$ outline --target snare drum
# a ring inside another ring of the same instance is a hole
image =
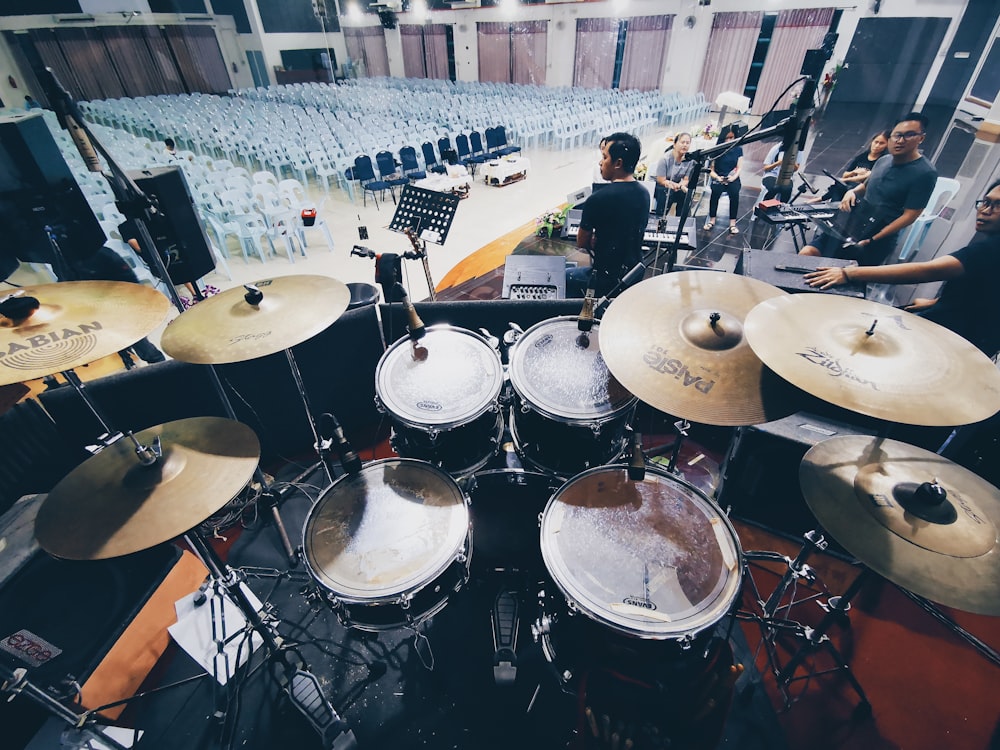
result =
[[[442,610],[451,594],[458,591],[468,579],[472,538],[467,499],[453,478],[429,463],[408,459],[385,459],[366,464],[358,474],[341,476],[318,500],[307,517],[303,533],[305,557],[311,576],[324,590],[345,626],[376,632],[406,626],[411,628]]]
[[[407,336],[395,342],[382,356],[377,366],[375,383],[378,407],[389,415],[393,425],[392,447],[401,456],[423,459],[437,464],[455,476],[465,476],[484,466],[498,449],[504,426],[499,404],[499,395],[505,379],[499,354],[483,336],[469,330],[443,325],[429,327],[415,347]]]
[[[622,456],[627,441],[626,428],[637,401],[610,373],[601,355],[599,322],[594,322],[589,334],[580,334],[576,317],[561,317],[538,323],[520,336],[510,353],[509,378],[518,401],[511,415],[511,431],[516,450],[527,463],[543,471],[563,476],[570,476],[590,467],[605,464]]]
[[[566,604],[543,617],[535,626],[549,659],[566,664],[592,659],[608,661],[631,660],[631,666],[678,659],[686,653],[698,658],[699,650],[690,647],[703,633],[706,638],[734,604],[741,587],[742,554],[735,530],[720,509],[692,486],[666,472],[648,466],[642,481],[630,481],[626,465],[615,465],[588,470],[570,480],[553,495],[542,514],[540,541],[545,566]]]

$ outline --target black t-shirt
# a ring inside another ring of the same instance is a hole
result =
[[[1000,299],[994,289],[996,279],[1000,271],[1000,235],[982,235],[969,244],[952,254],[962,264],[964,273],[961,277],[949,280],[942,287],[939,298],[933,307],[921,313],[922,316],[952,330],[967,339],[989,356],[993,356],[1000,348]]]
[[[741,146],[735,146],[722,154],[715,159],[712,166],[715,172],[720,178],[724,178],[735,169],[740,159],[743,155],[743,151]]]
[[[617,282],[622,275],[641,261],[641,243],[649,219],[650,195],[644,184],[637,181],[613,182],[587,198],[582,211],[580,229],[594,231],[593,267],[595,274],[602,274]]]
[[[849,172],[859,168],[863,168],[869,171],[871,171],[878,160],[878,158],[871,160],[867,157],[869,152],[867,150],[854,157],[854,159],[848,164],[844,170],[844,172]]]

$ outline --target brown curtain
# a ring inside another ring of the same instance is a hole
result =
[[[365,68],[366,77],[383,77],[389,75],[389,69],[387,49],[383,28],[379,26],[355,27],[343,29],[349,57],[355,61],[362,61]]]
[[[426,24],[422,25],[400,24],[400,28],[405,77],[441,79],[449,79],[447,52],[447,26],[443,24]]]
[[[189,92],[214,93],[225,93],[232,85],[213,29],[206,27],[184,26],[167,26],[165,30],[167,40],[183,79]]]
[[[189,91],[186,87],[173,56],[169,43],[159,27],[149,26],[144,26],[138,28],[154,62],[153,66],[163,77],[166,88],[161,93],[188,93]]]
[[[619,86],[620,89],[635,89],[643,91],[654,91],[660,88],[666,59],[673,16],[662,15],[629,18]]]
[[[610,18],[577,19],[575,62],[573,86],[610,89],[613,82],[619,25],[618,19]]]
[[[754,114],[763,114],[768,111],[776,99],[787,86],[799,77],[806,50],[820,47],[829,28],[834,12],[831,8],[780,11],[762,70],[752,108]],[[776,109],[787,108],[797,93],[799,87],[782,95]]]
[[[509,83],[511,79],[510,67],[511,59],[511,45],[510,41],[511,29],[509,22],[479,22],[477,26],[477,32],[479,67],[479,80],[483,82],[494,82]]]
[[[540,20],[536,21],[520,21],[513,24],[511,40],[511,55],[513,62],[513,79],[511,83],[544,85],[546,80],[547,54],[547,21]]]
[[[722,12],[714,15],[712,29],[699,87],[709,102],[714,102],[719,93],[730,91],[742,94],[745,88],[760,30],[764,12],[756,11],[743,12]]]
[[[83,86],[77,77],[73,69],[67,61],[53,29],[34,29],[29,32],[30,40],[34,45],[44,67],[51,68],[62,86],[77,100],[86,99]],[[37,73],[41,76],[41,70]]]

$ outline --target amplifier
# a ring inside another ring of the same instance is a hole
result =
[[[742,252],[736,267],[736,273],[763,281],[790,293],[809,292],[829,293],[858,298],[866,298],[866,284],[850,284],[822,290],[808,286],[803,278],[803,274],[821,267],[834,267],[857,266],[856,262],[849,260],[749,249]]]

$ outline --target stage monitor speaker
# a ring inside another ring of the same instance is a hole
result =
[[[57,264],[59,260],[53,247],[53,240],[65,260],[71,263],[86,260],[105,244],[106,238],[102,228],[83,194],[41,114],[32,113],[0,117],[0,223],[3,227],[5,251],[0,264],[0,272],[10,268],[10,253],[21,261],[38,263]]]
[[[875,435],[875,430],[838,421],[811,413],[800,412],[783,419],[738,429],[725,459],[722,472],[723,476],[717,496],[721,508],[731,507],[733,516],[760,524],[774,531],[798,538],[818,525],[803,497],[799,482],[799,466],[806,452],[815,445],[828,439],[845,435]],[[836,545],[830,544],[835,551],[841,549]]]
[[[143,191],[156,200],[160,214],[148,227],[151,235],[165,262],[170,279],[173,284],[181,284],[196,281],[215,269],[215,261],[203,222],[197,212],[182,171],[176,165],[130,172],[129,175]]]
[[[811,292],[818,292],[865,299],[867,285],[854,283],[821,290],[809,286],[804,280],[804,274],[820,267],[842,267],[855,265],[853,261],[842,259],[774,252],[760,249],[748,249],[741,252],[735,271],[736,273],[768,283],[790,293]]]

